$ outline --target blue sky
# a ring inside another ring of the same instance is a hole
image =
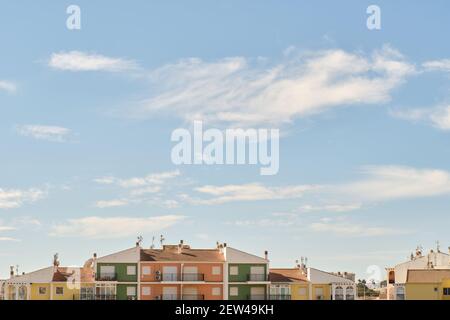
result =
[[[95,252],[100,255],[131,246],[140,233],[148,247],[153,236],[164,235],[168,243],[182,239],[194,246],[209,247],[219,241],[261,255],[268,249],[273,266],[289,267],[301,256],[308,256],[310,265],[327,271],[348,270],[365,277],[366,268],[374,264],[382,268],[404,260],[415,246],[433,247],[438,239],[445,251],[450,242],[449,232],[450,168],[450,44],[444,36],[450,28],[448,2],[369,1],[214,1],[137,1],[115,5],[108,1],[5,1],[0,12],[1,57],[0,62],[0,143],[2,150],[0,177],[0,277],[6,277],[11,264],[26,272],[48,265],[56,251],[65,265],[80,265]],[[259,166],[175,166],[170,159],[172,130],[190,127],[193,120],[201,118],[210,127],[279,128],[282,134],[280,145],[280,171],[274,176],[259,176]],[[66,8],[72,3],[81,7],[81,30],[66,29]],[[381,30],[368,31],[366,8],[372,3],[381,7]]]

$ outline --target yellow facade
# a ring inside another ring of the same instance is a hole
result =
[[[48,283],[35,283],[31,284],[31,294],[30,296],[31,300],[50,300],[50,284]]]
[[[303,283],[305,284],[291,284],[290,288],[291,292],[291,299],[294,300],[309,300],[309,296],[310,286],[308,283]]]
[[[408,283],[405,285],[406,289],[406,300],[450,300],[450,295],[444,295],[444,288],[450,288],[450,279],[446,279],[441,283]]]
[[[331,300],[331,285],[327,284],[312,284],[312,299],[310,300]]]

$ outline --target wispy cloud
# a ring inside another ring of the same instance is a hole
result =
[[[53,226],[50,233],[51,236],[64,237],[79,237],[95,239],[101,239],[120,238],[134,236],[144,233],[159,231],[170,227],[184,220],[185,216],[175,215],[168,215],[164,216],[160,216],[144,218],[132,217],[98,217],[94,216],[76,219],[71,219],[64,223]]]
[[[380,201],[409,198],[429,197],[443,195],[450,195],[450,173],[444,170],[432,169],[420,169],[403,166],[367,166],[361,171],[368,177],[357,181],[335,186],[331,186],[330,190],[336,194],[358,199],[364,201]]]
[[[422,65],[426,70],[431,71],[437,71],[450,72],[450,59],[442,59],[440,60],[433,60],[424,62]]]
[[[192,198],[188,196],[186,200],[194,204],[216,205],[229,202],[242,201],[274,200],[299,198],[303,196],[305,192],[310,191],[317,188],[317,187],[309,185],[299,185],[279,187],[268,187],[258,183],[251,183],[253,184],[231,185],[218,186],[208,185],[203,186],[195,189],[197,192],[211,196],[210,198],[206,199],[196,198]]]
[[[317,232],[330,233],[341,236],[358,237],[374,237],[378,236],[399,235],[411,233],[411,231],[386,227],[373,226],[369,225],[357,224],[347,221],[341,221],[341,219],[334,220],[332,219],[324,219],[320,222],[312,223],[309,227],[311,231]]]
[[[9,237],[0,237],[0,241],[8,241],[15,242],[19,242],[20,240],[15,238]]]
[[[361,208],[363,206],[359,203],[352,203],[350,204],[337,204],[315,205],[303,205],[299,207],[296,211],[300,213],[317,212],[345,212],[357,210]]]
[[[5,91],[9,93],[15,93],[17,90],[17,85],[14,83],[10,81],[2,80],[0,80],[0,91]]]
[[[31,203],[41,199],[46,196],[46,191],[34,188],[26,190],[14,189],[0,189],[0,209],[10,209],[22,207],[21,206],[26,203]]]
[[[417,108],[406,110],[394,110],[390,111],[390,115],[394,117],[410,121],[415,123],[418,122],[423,122],[429,124],[438,129],[446,131],[450,130],[450,105],[445,106],[439,106],[428,108]]]
[[[118,58],[109,57],[97,54],[92,54],[76,51],[53,53],[48,63],[50,67],[61,70],[70,71],[102,71],[117,72],[136,69],[138,64],[135,61]]]
[[[16,126],[16,130],[19,134],[23,136],[30,137],[40,140],[45,140],[55,142],[66,142],[71,135],[71,131],[70,129],[58,126],[31,125],[19,125],[21,126]]]
[[[126,179],[122,179],[111,176],[101,177],[94,179],[94,182],[101,184],[113,184],[125,188],[131,188],[142,187],[152,185],[160,185],[164,183],[168,180],[177,177],[181,174],[179,170],[173,170],[175,171],[170,171],[158,173],[150,174],[146,176],[142,177],[135,177]],[[149,193],[157,189],[150,189],[146,189],[141,191]]]
[[[114,199],[116,200],[111,200],[97,201],[95,205],[98,208],[104,208],[119,207],[128,205],[129,202],[126,200],[118,199]]]
[[[149,99],[143,102],[136,114],[140,116],[147,116],[159,112],[169,112],[173,115],[177,115],[187,120],[200,119],[207,121],[244,126],[258,124],[281,124],[290,122],[297,118],[312,115],[331,108],[352,105],[377,104],[389,101],[392,90],[396,88],[409,76],[415,73],[415,67],[411,64],[397,51],[388,45],[370,55],[357,54],[336,49],[286,57],[282,62],[273,65],[241,57],[232,57],[212,62],[206,62],[197,58],[182,60],[176,63],[164,66],[152,72],[151,78],[154,82],[154,88]]]

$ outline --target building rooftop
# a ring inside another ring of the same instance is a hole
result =
[[[178,245],[166,245],[161,249],[142,249],[140,254],[141,258],[141,261],[181,261],[204,262],[224,262],[225,260],[224,254],[218,249],[192,249],[188,246],[184,245],[180,247],[180,249]]]
[[[274,282],[278,282],[282,283],[289,282],[307,282],[307,275],[299,268],[277,268],[275,269],[270,269],[269,274],[269,281]]]

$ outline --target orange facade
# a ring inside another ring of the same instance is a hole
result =
[[[141,284],[140,293],[142,300],[177,300],[181,299],[186,300],[219,300],[223,299],[223,289],[224,267],[224,263],[197,263],[189,262],[185,263],[177,262],[141,262],[140,267],[140,280]]]

